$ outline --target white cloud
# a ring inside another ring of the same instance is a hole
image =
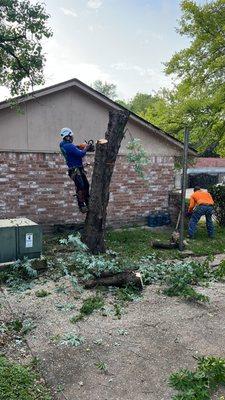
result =
[[[88,26],[88,30],[91,32],[96,32],[100,30],[103,30],[104,28],[104,26],[99,24],[97,25],[90,25]]]
[[[116,63],[111,65],[112,68],[118,71],[134,71],[138,73],[138,75],[142,76],[146,75],[146,69],[143,68],[143,67],[136,65],[132,65],[122,62],[118,62]]]
[[[88,0],[87,5],[88,7],[94,9],[98,9],[103,4],[103,0]]]
[[[60,10],[62,11],[64,15],[68,16],[77,17],[77,13],[73,10],[61,7]]]
[[[57,42],[56,40],[52,39],[51,42],[47,42],[45,45],[45,50],[48,55],[46,64],[44,72],[45,74],[46,85],[49,85],[71,79],[76,78],[88,84],[92,83],[95,80],[99,79],[104,81],[108,81],[112,82],[110,75],[102,68],[98,64],[82,61],[82,52],[77,48],[76,52],[71,52],[70,48],[62,48],[62,45]],[[58,54],[60,54],[60,63],[58,58]]]
[[[143,37],[145,43],[149,43],[151,40],[152,39],[159,41],[162,41],[164,38],[163,34],[153,31],[145,29],[137,29],[136,31],[136,35],[139,37]]]
[[[164,74],[162,70],[155,68],[143,67],[139,65],[134,65],[124,62],[118,62],[111,65],[111,69],[112,71],[111,75],[115,77],[119,83],[120,87],[125,94],[126,95],[122,97],[128,98],[138,92],[148,92],[148,93],[156,91],[163,87],[172,87],[172,80]]]

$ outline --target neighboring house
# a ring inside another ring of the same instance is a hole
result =
[[[103,95],[76,79],[74,79],[35,92],[23,98],[18,99],[20,109],[20,113],[15,109],[11,109],[9,103],[5,102],[0,103],[0,182],[1,187],[0,210],[0,218],[12,218],[20,216],[25,216],[47,227],[51,227],[55,224],[78,223],[84,220],[85,216],[79,213],[74,196],[74,189],[73,182],[69,179],[63,158],[59,152],[58,144],[60,140],[59,132],[62,127],[69,126],[75,133],[75,144],[90,139],[96,140],[103,137],[107,128],[109,110],[118,110],[123,108]],[[119,226],[129,223],[142,222],[151,211],[168,209],[168,194],[174,187],[174,158],[180,155],[183,149],[182,143],[131,112],[127,126],[128,130],[122,144],[113,175],[108,213],[108,224]],[[149,180],[145,181],[136,175],[133,168],[126,160],[126,145],[130,139],[130,134],[134,137],[139,138],[149,155],[149,165],[145,168]],[[93,156],[89,155],[87,161],[93,163]],[[189,149],[190,155],[197,155],[193,149]],[[92,168],[88,166],[89,174]]]
[[[199,157],[196,162],[192,167],[188,169],[188,187],[191,188],[198,186],[208,189],[212,184],[225,183],[225,158],[216,158],[208,157],[210,158]]]

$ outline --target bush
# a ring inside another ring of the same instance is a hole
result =
[[[222,185],[213,186],[210,188],[210,192],[213,198],[215,203],[214,207],[216,218],[220,226],[225,226],[225,186],[224,184]]]

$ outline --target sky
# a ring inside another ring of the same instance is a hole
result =
[[[49,24],[53,32],[53,37],[45,41],[43,45],[46,61],[44,72],[46,87],[69,79],[76,78],[88,84],[98,79],[116,84],[118,97],[126,100],[134,96],[137,92],[154,93],[162,87],[171,87],[171,78],[165,75],[163,63],[169,60],[173,54],[188,45],[188,39],[179,35],[176,31],[181,14],[179,0],[45,0],[46,10],[51,16]],[[0,88],[0,99],[3,100],[7,94],[6,89]],[[207,0],[196,0],[200,5]]]

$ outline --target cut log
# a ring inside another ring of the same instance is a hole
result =
[[[84,230],[82,235],[82,239],[89,249],[94,254],[103,253],[106,251],[105,240],[105,230],[107,209],[109,198],[109,189],[116,159],[124,134],[124,129],[129,117],[129,111],[109,111],[109,121],[105,139],[101,139],[97,141],[96,145],[95,162],[93,171],[89,205],[89,210],[86,217]]]
[[[106,144],[108,141],[107,140],[103,138],[104,139],[101,139],[97,140],[96,144]]]
[[[126,271],[112,275],[106,276],[105,275],[88,281],[83,282],[84,287],[87,288],[92,288],[96,286],[111,286],[122,287],[128,285],[133,285],[139,289],[141,290],[143,289],[143,285],[142,278],[140,273],[136,271]]]
[[[153,248],[164,249],[175,249],[179,247],[179,243],[169,242],[165,243],[167,242],[154,241],[153,243],[152,241],[152,246]]]

